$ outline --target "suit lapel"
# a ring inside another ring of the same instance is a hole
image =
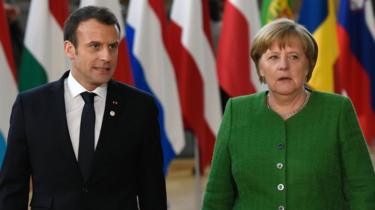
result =
[[[64,92],[64,80],[70,75],[68,70],[62,77],[62,78],[57,81],[52,85],[51,90],[51,94],[50,98],[51,103],[51,107],[53,107],[54,113],[55,122],[53,132],[57,132],[53,135],[55,135],[58,142],[57,143],[61,145],[61,148],[64,152],[67,161],[74,165],[73,167],[80,171],[79,168],[78,163],[75,156],[71,140],[67,123],[65,103]]]
[[[99,137],[98,144],[95,151],[95,155],[94,162],[96,158],[97,159],[102,149],[104,142],[107,138],[109,136],[115,131],[112,129],[116,127],[116,122],[118,122],[118,118],[123,110],[119,109],[121,108],[124,102],[118,93],[114,83],[111,80],[108,84],[106,102],[102,125],[101,130]]]

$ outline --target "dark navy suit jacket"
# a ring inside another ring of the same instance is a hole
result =
[[[166,194],[164,176],[162,170],[162,156],[157,111],[153,98],[145,93],[115,81],[109,81],[105,109],[101,131],[95,153],[94,161],[90,177],[85,181],[82,176],[72,146],[67,125],[64,97],[64,79],[68,76],[68,72],[59,80],[24,93],[19,94],[14,104],[12,112],[7,149],[0,175],[0,210],[27,210],[29,191],[29,181],[31,176],[33,193],[30,205],[33,210],[51,209],[60,210],[137,210],[166,210]]]

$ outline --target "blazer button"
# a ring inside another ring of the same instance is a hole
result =
[[[281,205],[281,206],[278,207],[278,210],[285,210],[285,207]]]
[[[285,187],[284,186],[283,184],[279,184],[278,186],[277,184],[277,188],[279,191],[283,191]]]
[[[284,149],[285,145],[281,143],[277,145],[277,149],[281,150]]]
[[[276,165],[277,169],[281,169],[280,170],[283,168],[283,164],[281,163],[277,163]]]

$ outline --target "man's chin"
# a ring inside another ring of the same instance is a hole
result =
[[[108,77],[104,78],[96,79],[93,83],[94,85],[98,87],[108,83],[111,79],[111,77]]]

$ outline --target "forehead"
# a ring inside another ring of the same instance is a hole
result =
[[[304,51],[305,49],[305,47],[302,41],[299,36],[294,35],[290,35],[292,36],[287,36],[282,38],[276,39],[270,42],[268,49],[279,49],[292,48],[298,50]]]
[[[90,20],[83,21],[78,25],[76,33],[77,35],[77,39],[81,40],[104,41],[116,41],[119,37],[119,33],[115,25],[108,25],[100,22],[94,19],[88,19]]]

